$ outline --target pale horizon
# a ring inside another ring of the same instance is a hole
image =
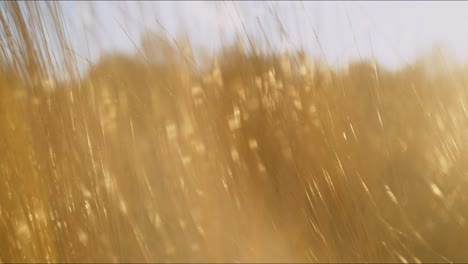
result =
[[[157,29],[156,18],[172,36],[179,36],[181,29],[186,30],[194,47],[202,47],[213,52],[223,45],[218,32],[224,32],[224,40],[234,40],[236,29],[245,39],[245,33],[240,21],[242,20],[249,34],[259,39],[263,38],[257,23],[258,17],[272,43],[276,43],[276,50],[289,47],[290,43],[297,48],[301,47],[312,56],[322,58],[322,52],[315,37],[314,30],[318,36],[324,54],[329,64],[336,66],[353,61],[375,57],[379,64],[389,68],[397,68],[430,51],[434,45],[442,46],[442,50],[458,62],[464,62],[468,57],[468,34],[464,34],[468,25],[468,3],[464,2],[300,2],[235,2],[241,17],[240,19],[232,2],[204,2],[200,1],[163,2],[63,2],[65,16],[68,21],[75,51],[80,55],[95,61],[99,54],[116,50],[126,52],[134,52],[144,28]],[[291,42],[281,41],[280,31],[270,10],[270,6],[276,9]],[[88,45],[86,45],[85,27],[95,34],[88,34]],[[90,10],[91,5],[98,20],[94,20]],[[95,48],[89,51],[87,46]],[[123,15],[122,10],[128,11]]]

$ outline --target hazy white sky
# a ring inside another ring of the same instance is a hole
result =
[[[133,1],[127,2],[104,2],[62,2],[65,12],[70,23],[75,45],[75,51],[85,57],[95,60],[100,52],[115,49],[131,52],[139,41],[139,35],[145,27],[156,28],[156,18],[174,36],[180,35],[180,28],[186,28],[194,46],[203,46],[213,50],[220,45],[219,31],[224,33],[226,39],[232,39],[237,31],[244,32],[240,22],[243,21],[249,33],[258,38],[262,37],[257,21],[261,21],[271,40],[277,44],[277,48],[286,47],[287,43],[281,40],[271,7],[275,8],[294,46],[303,47],[312,54],[317,56],[321,55],[313,30],[317,33],[328,63],[337,64],[361,57],[368,58],[374,53],[379,62],[389,67],[395,67],[413,59],[422,52],[428,51],[435,42],[442,45],[450,54],[459,59],[468,59],[468,2],[379,1],[347,2],[235,2],[240,14],[240,19],[232,2],[219,2],[215,1],[159,2],[154,1],[144,2]],[[87,46],[93,47],[88,51]]]

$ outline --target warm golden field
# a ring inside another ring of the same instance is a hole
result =
[[[300,53],[264,55],[249,53],[230,45],[205,67],[195,67],[187,48],[164,37],[141,47],[143,55],[108,54],[84,74],[78,75],[75,56],[67,50],[67,32],[62,28],[60,7],[52,2],[40,6],[36,3],[2,2],[0,16],[1,65],[0,88],[0,262],[372,262],[468,262],[468,256],[468,195],[468,112],[468,71],[461,66],[448,72],[437,52],[432,60],[417,61],[393,73],[370,61],[350,64],[346,70],[333,70]],[[64,58],[64,63],[58,63],[52,55],[52,42]],[[46,27],[43,13],[47,13],[54,27]],[[426,68],[435,68],[437,73],[427,74]],[[154,58],[163,51],[165,58]]]

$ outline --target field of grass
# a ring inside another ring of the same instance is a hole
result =
[[[468,212],[468,169],[466,164],[468,137],[468,71],[461,66],[449,71],[444,67],[430,75],[426,69],[443,64],[443,55],[434,53],[438,59],[416,61],[396,71],[388,71],[372,61],[352,62],[344,70],[333,70],[300,52],[262,55],[229,45],[204,67],[196,67],[185,47],[174,44],[171,39],[152,33],[156,40],[145,44],[133,55],[115,53],[104,56],[83,74],[78,73],[76,56],[68,51],[68,32],[64,29],[59,5],[52,2],[2,2],[0,13],[1,72],[0,79],[0,262],[227,262],[468,262],[468,228],[466,216]]]

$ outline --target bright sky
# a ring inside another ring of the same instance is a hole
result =
[[[373,52],[378,61],[388,67],[396,67],[410,61],[423,52],[429,51],[435,43],[443,46],[449,54],[458,59],[468,59],[468,2],[390,1],[337,2],[333,1],[325,2],[312,1],[300,2],[235,2],[241,18],[237,13],[233,2],[201,1],[141,2],[137,1],[121,2],[70,2],[66,1],[62,3],[72,31],[75,52],[94,61],[100,52],[115,49],[132,52],[144,27],[156,28],[156,18],[174,36],[180,35],[180,29],[186,28],[194,46],[202,46],[213,50],[221,45],[219,32],[224,32],[225,39],[233,39],[236,31],[244,32],[240,21],[244,22],[248,32],[257,38],[262,38],[262,34],[258,26],[257,17],[273,43],[277,44],[277,49],[287,47],[288,43],[281,40],[275,19],[270,11],[271,7],[275,8],[294,46],[303,47],[311,54],[321,57],[321,52],[313,31],[316,31],[328,63],[336,65],[354,59],[371,57]],[[91,9],[96,13],[93,17]]]

